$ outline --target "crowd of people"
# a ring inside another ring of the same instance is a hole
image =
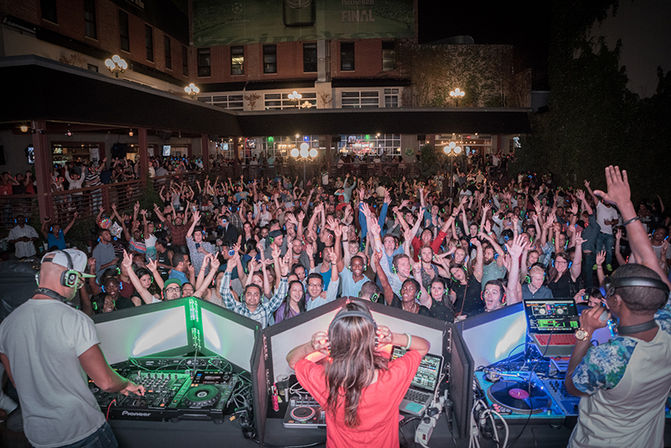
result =
[[[192,295],[228,307],[245,302],[243,311],[267,326],[343,296],[364,297],[412,312],[452,321],[487,312],[530,298],[574,297],[578,303],[602,299],[598,285],[615,266],[627,263],[628,252],[617,209],[595,196],[588,181],[583,188],[565,189],[553,187],[550,177],[521,174],[503,185],[485,170],[457,171],[452,179],[441,174],[424,181],[405,179],[356,178],[347,175],[323,185],[321,177],[304,185],[295,178],[207,178],[193,187],[173,179],[158,191],[162,201],[146,211],[136,202],[132,210],[98,209],[96,242],[92,246],[90,269],[97,277],[82,293],[82,308],[92,313],[151,303],[175,296],[163,290],[171,280],[177,280],[180,296]],[[668,233],[663,202],[659,199],[653,203],[641,203],[638,212],[649,233],[661,267],[667,271],[671,253],[666,237]],[[17,257],[34,256],[39,235],[21,216],[8,236]],[[77,217],[66,223],[44,221],[40,231],[50,250],[67,247],[67,233]],[[84,166],[78,176],[72,167],[64,167],[64,177],[70,187],[100,180],[105,160],[99,165]],[[259,292],[259,310],[251,309],[251,303],[240,298]],[[112,171],[127,172],[127,161],[116,160]],[[282,271],[286,266],[288,274],[286,291],[280,290]],[[167,165],[186,168],[184,161],[171,161]],[[453,198],[446,193],[451,180],[455,185]],[[133,261],[127,265],[124,253]]]
[[[100,209],[96,221],[98,238],[91,250],[75,303],[84,313],[91,315],[191,296],[220,305],[267,326],[286,320],[342,297],[356,297],[451,323],[532,298],[574,298],[577,303],[600,306],[613,298],[601,288],[616,266],[654,263],[654,270],[667,282],[669,260],[668,223],[662,200],[639,204],[634,217],[623,220],[621,205],[623,196],[594,190],[587,180],[581,188],[564,189],[553,185],[550,177],[525,173],[503,183],[488,170],[476,169],[464,172],[457,169],[452,178],[441,174],[426,180],[344,176],[325,182],[320,178],[304,183],[282,176],[271,178],[206,178],[193,187],[173,178],[158,192],[162,201],[145,210],[137,201],[131,210]],[[34,256],[39,235],[19,216],[9,238],[15,245],[17,258]],[[67,232],[77,218],[76,213],[69,223],[44,222],[41,230],[51,252],[67,248]],[[573,382],[568,384],[576,394],[592,394],[586,369],[599,367],[579,363],[585,351],[572,366]],[[78,180],[100,175],[103,165],[85,167]],[[400,340],[412,347],[412,339],[383,329],[383,339]],[[299,365],[307,345],[289,357],[291,365]],[[632,241],[629,226],[634,220],[641,230]],[[356,413],[347,412],[345,426],[356,424]],[[592,330],[601,325],[586,318],[584,326]],[[321,351],[327,346],[313,340],[309,345]],[[308,383],[308,367],[303,364],[301,376]],[[66,182],[74,179],[69,167],[64,174]],[[125,162],[116,162],[121,172],[127,171]],[[128,383],[117,382],[115,387],[129,387]],[[347,312],[361,313],[366,311],[353,308]],[[640,251],[642,244],[651,250]]]

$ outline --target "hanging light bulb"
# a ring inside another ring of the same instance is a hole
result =
[[[134,134],[133,129],[130,129],[128,133],[129,136],[132,137],[133,137]]]

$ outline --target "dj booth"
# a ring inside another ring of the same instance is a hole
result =
[[[224,443],[228,446],[272,446],[323,445],[326,437],[323,411],[299,385],[286,361],[286,355],[293,347],[308,341],[316,331],[325,330],[347,299],[341,299],[264,329],[257,322],[195,297],[176,300],[96,316],[94,320],[106,359],[121,374],[144,386],[147,391],[144,397],[126,397],[101,391],[91,382],[90,387],[122,446],[159,446],[189,443],[199,446]],[[400,440],[403,446],[418,446],[453,447],[468,446],[475,425],[481,446],[497,446],[494,439],[503,441],[504,429],[508,429],[508,441],[516,440],[516,446],[565,446],[576,420],[578,399],[567,394],[563,387],[562,368],[536,353],[527,338],[527,322],[522,303],[470,318],[455,324],[408,313],[380,304],[366,302],[377,324],[387,326],[394,332],[420,335],[431,342],[430,354],[443,359],[441,377],[430,405],[419,416],[402,413]]]

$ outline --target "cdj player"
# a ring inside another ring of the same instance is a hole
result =
[[[126,396],[119,393],[108,393],[99,389],[90,379],[89,386],[103,413],[110,419],[123,419],[161,421],[186,419],[195,420],[211,420],[218,423],[223,421],[225,411],[237,385],[239,376],[229,372],[200,370],[176,370],[134,370],[120,368],[118,372],[135,383],[145,387],[145,396],[130,395]]]

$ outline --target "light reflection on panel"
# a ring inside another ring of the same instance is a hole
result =
[[[203,331],[204,348],[216,353],[244,370],[251,371],[251,357],[254,346],[254,330],[212,312],[204,308],[201,308],[202,327]]]
[[[479,325],[463,330],[462,334],[465,342],[473,359],[475,368],[486,366],[499,361],[509,356],[514,347],[516,354],[525,349],[521,346],[516,348],[519,344],[524,344],[526,337],[527,324],[524,310],[519,311]]]
[[[172,308],[109,321],[96,323],[96,327],[102,351],[110,364],[125,361],[130,357],[137,357],[146,356],[177,348],[188,346],[185,310],[183,306]]]

